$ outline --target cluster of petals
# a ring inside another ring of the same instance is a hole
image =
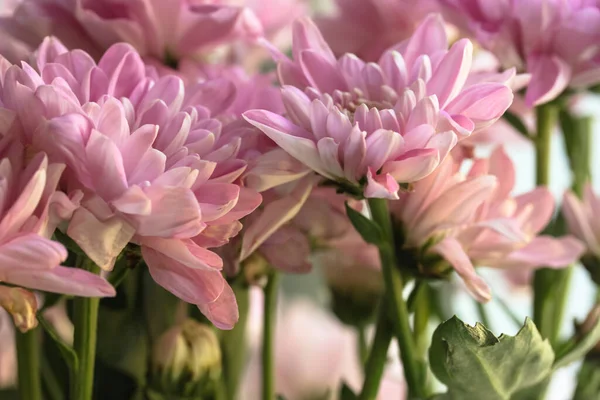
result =
[[[81,205],[73,214],[66,232],[98,266],[110,269],[115,258],[129,242],[138,244],[154,279],[183,300],[196,305],[218,326],[230,329],[238,318],[234,295],[221,274],[222,260],[207,248],[223,245],[242,228],[238,220],[257,208],[261,196],[234,183],[244,171],[246,163],[236,157],[241,141],[222,138],[220,122],[210,116],[229,106],[234,89],[220,81],[199,83],[186,89],[183,81],[175,76],[158,77],[148,71],[139,54],[130,45],[118,44],[111,47],[96,64],[88,54],[79,50],[69,51],[55,39],[47,39],[37,53],[37,71],[27,64],[5,67],[1,96],[3,106],[19,116],[10,132],[32,148],[46,151],[50,159],[67,165],[64,180],[69,191],[80,190],[84,193]]]
[[[142,56],[174,62],[183,58],[204,58],[207,52],[219,45],[241,39],[253,40],[262,35],[262,27],[259,19],[250,9],[208,0],[23,0],[16,9],[13,16],[0,20],[0,31],[4,32],[3,41],[0,45],[1,53],[12,61],[27,59],[30,52],[37,47],[45,36],[54,35],[64,42],[70,49],[79,48],[98,58],[113,44],[123,42],[131,44]]]
[[[576,196],[573,192],[568,191],[564,194],[562,211],[568,226],[569,232],[585,243],[586,249],[586,253],[600,258],[600,228],[597,217],[600,211],[600,198],[593,190],[590,184],[587,184],[581,199]]]
[[[297,21],[294,26],[293,61],[278,53],[278,73],[286,112],[285,117],[266,110],[251,110],[244,113],[245,119],[261,130],[284,150],[322,176],[358,196],[398,199],[399,183],[410,183],[423,178],[433,171],[460,139],[491,124],[500,117],[512,102],[512,92],[504,82],[514,77],[514,69],[487,80],[467,83],[472,59],[472,44],[467,40],[458,41],[449,50],[443,21],[439,15],[430,15],[419,27],[412,37],[383,54],[378,63],[366,62],[349,53],[337,59],[314,24],[308,18]]]
[[[549,102],[561,94],[567,87],[584,88],[600,82],[600,51],[597,44],[600,39],[600,4],[595,0],[501,0],[497,1],[475,0],[440,0],[448,11],[449,18],[464,30],[472,34],[482,46],[496,55],[500,62],[505,65],[516,66],[532,75],[525,97],[528,105],[533,106]]]
[[[336,55],[351,53],[367,61],[377,61],[384,51],[411,36],[422,19],[437,6],[434,1],[426,0],[399,0],[395,1],[383,0],[335,0],[335,11],[329,15],[317,18],[316,22],[326,40]]]
[[[77,195],[71,198],[56,189],[59,180],[64,169],[64,165],[49,162],[45,154],[37,153],[28,161],[23,147],[20,143],[3,139],[1,145],[0,156],[0,256],[2,260],[0,268],[0,305],[12,314],[17,327],[22,330],[27,330],[37,325],[35,314],[37,310],[37,302],[35,296],[24,288],[87,297],[115,296],[114,288],[102,278],[84,270],[60,266],[67,258],[67,251],[63,245],[50,239],[58,223],[63,219],[68,218],[77,206]],[[13,287],[1,285],[4,283],[19,286]]]
[[[403,225],[406,247],[419,249],[425,254],[437,254],[446,260],[462,278],[471,294],[480,301],[488,301],[491,296],[489,287],[476,273],[474,266],[501,268],[507,270],[521,270],[539,267],[563,268],[579,258],[584,249],[580,241],[571,236],[556,238],[539,234],[552,218],[554,207],[553,197],[546,188],[540,187],[521,195],[513,197],[511,193],[514,185],[515,173],[512,163],[501,148],[497,148],[489,159],[477,159],[467,174],[459,172],[460,164],[450,157],[432,174],[414,185],[414,191],[402,194],[400,201],[390,203],[394,217]]]

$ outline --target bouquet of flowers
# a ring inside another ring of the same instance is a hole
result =
[[[600,201],[592,186],[594,93],[600,92],[600,1],[594,0],[2,0],[0,8],[0,399],[234,400],[505,399],[600,399],[600,302],[592,295],[576,322],[565,317],[574,300],[600,285]],[[555,372],[573,363],[578,370],[569,383],[573,390],[550,386]],[[517,332],[511,335],[492,333],[506,317]],[[506,294],[526,299],[524,305],[505,301]],[[533,153],[530,164],[521,155]],[[471,317],[465,303],[478,313]]]

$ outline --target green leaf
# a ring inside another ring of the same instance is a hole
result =
[[[515,336],[503,335],[497,338],[489,330],[479,323],[472,327],[463,323],[460,319],[454,317],[439,326],[434,333],[429,353],[432,371],[440,381],[448,387],[447,398],[466,400],[472,399],[503,400],[510,399],[513,394],[520,390],[536,384],[551,373],[554,356],[553,350],[547,340],[543,340],[536,327],[530,319],[526,319],[525,324]]]
[[[378,225],[374,221],[369,219],[365,216],[351,207],[346,203],[345,205],[347,214],[352,224],[356,230],[366,242],[379,246],[385,242],[383,235],[383,233]]]
[[[345,382],[342,385],[340,393],[340,400],[356,400],[359,398]]]
[[[54,329],[46,320],[42,315],[38,315],[37,318],[39,323],[56,346],[67,365],[69,369],[72,376],[78,371],[78,363],[79,361],[77,355],[72,347],[66,344],[58,335]]]
[[[586,353],[600,342],[600,318],[594,327],[582,338],[578,340],[571,346],[569,346],[562,351],[558,353],[554,365],[555,369],[561,368],[584,357]]]

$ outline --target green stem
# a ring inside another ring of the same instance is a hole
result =
[[[555,299],[561,294],[554,292],[554,271],[546,269],[540,269],[535,272],[533,284],[534,290],[534,302],[533,319],[540,332],[544,337],[548,338],[553,345],[556,343],[557,333],[555,330],[555,325],[556,313],[560,311],[556,309]],[[551,104],[540,105],[536,110],[537,114],[537,135],[535,139],[536,161],[536,184],[540,186],[548,186],[550,179],[550,164],[552,132],[557,123],[558,111],[555,105]]]
[[[421,377],[422,365],[417,355],[417,351],[410,326],[406,302],[403,297],[403,282],[399,271],[396,267],[396,262],[394,252],[394,239],[392,226],[386,200],[382,199],[370,198],[368,201],[373,221],[377,223],[382,230],[386,242],[379,246],[379,250],[388,306],[391,313],[393,328],[399,344],[401,357],[410,397],[425,398],[425,389]]]
[[[96,352],[97,330],[99,303],[100,298],[82,298],[78,297],[73,300],[73,321],[75,329],[74,336],[74,349],[78,357],[79,363],[79,369],[77,372],[77,378],[74,387],[75,392],[72,398],[75,400],[91,400],[93,395],[94,375],[94,371]],[[100,270],[91,260],[83,260],[80,264],[82,269],[98,274]]]
[[[356,328],[357,334],[358,347],[361,364],[364,368],[365,367],[369,354],[366,335],[365,328],[364,326],[360,326]]]
[[[38,333],[38,329],[33,329],[23,333],[16,330],[16,338],[18,369],[18,390],[20,398],[25,400],[42,400],[41,387],[40,364],[40,343]]]
[[[223,389],[226,399],[231,400],[237,399],[239,385],[248,355],[246,347],[246,331],[249,309],[249,288],[246,282],[240,276],[231,285],[235,295],[239,311],[239,318],[237,323],[233,329],[228,331],[222,331],[221,340],[221,346],[223,358]]]
[[[431,310],[429,288],[426,282],[422,282],[419,288],[417,295],[414,312],[414,339],[418,350],[421,357],[424,357],[427,351],[428,341],[428,324]]]
[[[480,320],[480,321],[486,328],[491,329],[491,326],[490,321],[488,317],[487,310],[485,309],[485,305],[477,301],[475,301]]]
[[[41,362],[41,370],[42,378],[45,390],[51,400],[61,400],[65,398],[63,391],[52,367],[52,366],[46,357],[42,357]]]
[[[262,361],[262,396],[263,400],[275,400],[274,352],[274,343],[275,327],[277,307],[277,299],[279,279],[279,275],[276,271],[272,271],[269,276],[267,283],[264,289],[264,307]]]
[[[372,346],[365,365],[365,371],[366,375],[361,392],[359,396],[359,400],[372,400],[376,399],[378,393],[381,380],[386,365],[388,350],[392,337],[392,330],[386,312],[385,307],[381,307],[377,323],[375,335]]]

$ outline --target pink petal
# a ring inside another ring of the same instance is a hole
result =
[[[247,228],[244,234],[240,256],[240,260],[244,260],[248,257],[266,240],[280,227],[293,218],[300,210],[311,192],[314,182],[314,177],[308,176],[299,181],[291,192],[286,196],[265,205],[261,215]]]
[[[335,89],[344,91],[348,90],[346,83],[335,64],[331,64],[328,60],[316,51],[308,50],[303,50],[300,55],[300,63],[302,70],[312,86],[324,93],[332,93]]]
[[[419,149],[411,150],[402,155],[400,159],[386,162],[383,166],[381,173],[391,175],[395,181],[400,182],[411,183],[419,180],[430,174],[440,163],[440,157],[438,149]]]
[[[373,175],[373,170],[369,166],[367,173],[367,184],[364,191],[365,198],[383,198],[391,200],[398,200],[398,191],[400,188],[396,181],[389,173],[377,175]]]
[[[229,286],[226,283],[221,294],[214,302],[202,304],[198,304],[198,308],[217,328],[225,330],[233,329],[234,326],[239,318],[238,308],[235,295]]]
[[[16,237],[4,243],[0,247],[0,277],[0,281],[7,281],[13,283],[3,277],[5,273],[15,270],[44,270],[53,268],[66,260],[68,253],[62,244],[50,240],[34,234],[25,234]]]
[[[79,269],[60,266],[56,266],[50,270],[38,271],[32,271],[24,269],[19,269],[12,271],[9,275],[9,281],[15,284],[33,289],[62,294],[85,297],[112,297],[116,295],[115,289],[104,279],[98,275]]]
[[[566,236],[559,238],[555,238],[548,236],[538,236],[523,248],[515,251],[510,254],[504,262],[511,267],[528,268],[542,267],[559,268],[564,268],[576,262],[582,256],[586,249],[583,243],[577,239],[571,236]]]
[[[197,269],[190,268],[176,261],[153,249],[143,246],[142,251],[143,256],[152,277],[157,283],[184,301],[193,304],[200,304],[214,302],[220,295],[226,286],[228,286],[220,272],[215,270]]]
[[[589,249],[596,254],[600,254],[600,244],[594,234],[589,217],[584,210],[584,206],[578,198],[572,192],[565,192],[563,199],[562,212],[568,226],[570,232],[585,243]]]
[[[446,104],[453,99],[462,89],[466,81],[471,68],[473,48],[472,43],[467,39],[461,39],[453,45],[438,65],[431,78],[427,83],[427,87],[428,93],[436,94],[441,108],[445,108]]]
[[[572,72],[570,67],[567,63],[556,56],[537,56],[528,60],[528,66],[531,73],[532,77],[527,90],[525,98],[527,104],[530,108],[550,101],[556,98],[567,86],[570,80]]]
[[[506,111],[513,101],[513,94],[510,88],[500,83],[481,83],[469,87],[460,92],[448,105],[445,109],[448,113],[460,115],[474,121],[479,129],[483,128],[499,118]]]
[[[473,297],[478,301],[484,303],[488,302],[491,298],[491,293],[490,289],[483,279],[477,275],[473,266],[470,260],[464,251],[460,243],[455,239],[451,237],[447,237],[430,248],[432,252],[439,254],[445,258],[453,267],[463,280],[467,288]]]
[[[309,139],[310,134],[303,129],[298,127],[279,115],[263,110],[252,110],[244,113],[243,116],[247,121],[262,131],[290,155],[325,177],[333,178],[326,169],[321,160],[315,142]]]
[[[162,254],[166,257],[183,265],[188,268],[210,270],[217,270],[222,268],[223,262],[219,256],[211,251],[200,247],[191,240],[170,239],[166,239],[155,237],[146,237],[139,240],[142,246],[142,252],[146,249],[151,249]]]
[[[133,236],[134,232],[134,228],[130,225],[121,219],[114,217],[106,221],[100,221],[91,213],[86,209],[82,207],[75,211],[67,229],[67,234],[73,239],[92,261],[94,261],[100,268],[107,269],[111,269],[115,258],[118,256]]]

